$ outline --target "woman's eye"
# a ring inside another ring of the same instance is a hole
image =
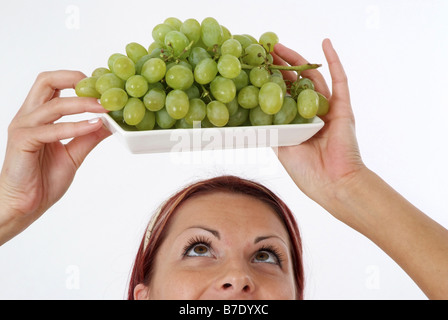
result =
[[[211,257],[211,253],[209,248],[207,245],[203,244],[197,244],[187,251],[186,256],[193,257],[198,257],[196,256],[205,257]]]
[[[259,262],[275,264],[279,264],[279,263],[278,259],[274,253],[267,251],[260,251],[256,253],[254,257],[254,262]]]

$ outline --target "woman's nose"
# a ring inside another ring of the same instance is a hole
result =
[[[221,278],[217,281],[218,290],[222,293],[227,296],[233,296],[236,298],[241,295],[245,296],[253,293],[255,289],[255,285],[252,279],[248,273],[243,269],[231,269]]]

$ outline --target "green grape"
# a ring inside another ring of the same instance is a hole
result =
[[[220,127],[222,127],[226,125],[229,119],[229,113],[227,108],[225,104],[219,101],[214,100],[209,103],[208,104],[206,110],[207,108],[207,117],[210,122],[215,126]]]
[[[189,108],[189,101],[188,96],[185,92],[181,90],[176,89],[169,92],[166,97],[166,110],[171,117],[177,120],[185,117],[188,112]]]
[[[117,88],[112,88],[110,89],[109,89],[101,95],[101,104],[106,110],[113,111],[119,110],[123,108],[126,104],[128,100],[128,95],[123,89]]]
[[[105,74],[111,73],[112,72],[108,69],[103,67],[98,67],[100,68],[96,68],[92,73],[92,77],[100,77]]]
[[[164,59],[164,57],[166,57],[164,53],[165,51],[165,49],[163,48],[158,48],[154,49],[151,53],[149,53],[150,58],[159,58]]]
[[[126,56],[122,56],[124,57],[118,57],[115,61],[113,65],[113,72],[120,78],[124,80],[126,80],[132,76],[135,75],[135,65],[133,61],[128,57]]]
[[[274,51],[274,46],[279,42],[279,38],[278,37],[275,33],[271,32],[264,32],[260,37],[259,42],[265,49],[268,53],[270,53]]]
[[[239,107],[238,102],[236,96],[233,100],[227,103],[226,104],[227,107],[229,111],[229,115],[231,116],[235,114],[237,111]]]
[[[227,103],[231,101],[235,98],[236,94],[236,88],[234,82],[230,79],[225,78],[220,76],[218,76],[211,82],[210,86],[210,90],[214,98],[219,101],[223,103]]]
[[[157,43],[164,44],[165,42],[165,37],[168,32],[175,30],[172,26],[171,26],[167,24],[163,23],[155,26],[152,31],[152,36],[155,42],[159,42]]]
[[[76,84],[75,88],[75,92],[77,96],[82,97],[91,97],[99,99],[101,95],[96,89],[96,83],[98,79],[98,77],[88,77],[81,80]]]
[[[309,123],[312,121],[312,117],[311,119],[306,119],[302,117],[298,112],[296,116],[290,124],[304,124]]]
[[[149,83],[154,83],[158,82],[164,78],[166,71],[166,65],[164,61],[159,58],[151,58],[143,64],[141,75],[144,76]]]
[[[123,54],[119,53],[115,53],[111,55],[108,60],[108,64],[109,70],[111,70],[113,73],[113,66],[115,61],[120,57],[127,57]]]
[[[309,119],[310,119],[316,116],[318,110],[319,104],[319,97],[317,93],[313,90],[311,89],[304,89],[299,95],[297,99],[297,105],[299,114],[304,118]]]
[[[170,31],[170,32],[166,34],[165,41],[165,46],[170,47],[172,48],[174,56],[179,57],[186,53],[184,51],[189,44],[189,40],[188,39],[184,34],[179,31]]]
[[[180,65],[186,67],[191,71],[193,70],[192,66],[186,61],[182,60],[177,60],[172,62],[168,64],[167,63],[166,69],[167,67],[167,71],[172,67],[176,65]]]
[[[191,87],[186,90],[184,90],[187,94],[190,100],[195,98],[199,98],[201,94],[200,93],[199,88],[197,86],[193,84]]]
[[[201,38],[206,47],[212,48],[215,45],[221,45],[223,40],[223,32],[221,27],[217,21],[213,18],[209,17],[203,20],[201,24]]]
[[[280,86],[275,83],[271,82],[267,82],[260,88],[259,95],[259,104],[262,111],[266,113],[271,115],[275,114],[280,111],[283,104],[283,92]]]
[[[280,70],[276,69],[271,70],[273,69],[269,70],[271,71],[271,76],[279,77],[279,78],[283,79],[283,75]]]
[[[325,96],[320,93],[316,91],[319,97],[319,104],[317,114],[319,116],[324,116],[328,113],[329,109],[329,102]]]
[[[168,113],[166,109],[167,108],[162,108],[162,109],[156,112],[156,122],[159,127],[163,129],[167,129],[171,128],[175,125],[176,121],[176,119],[172,118]]]
[[[152,130],[154,129],[155,123],[155,113],[150,111],[146,110],[143,118],[136,126],[136,127],[139,131]]]
[[[251,46],[252,42],[248,37],[247,37],[243,35],[235,35],[234,34],[233,39],[235,39],[241,44],[243,52],[250,44]]]
[[[185,90],[191,87],[194,81],[193,71],[182,65],[175,65],[167,71],[165,79],[168,86],[174,89]]]
[[[126,53],[129,58],[135,63],[137,63],[140,58],[148,54],[148,51],[141,45],[135,42],[133,42],[126,45]]]
[[[241,64],[238,58],[234,56],[229,54],[226,54],[221,56],[217,64],[218,72],[224,77],[230,79],[236,78],[240,73],[242,69],[241,68]]]
[[[229,40],[224,41],[222,45],[221,46],[221,54],[224,55],[229,54],[234,56],[238,58],[241,56],[242,52],[242,47],[241,43],[237,40],[235,39],[227,39]]]
[[[229,29],[228,30],[225,26],[221,25],[222,35],[222,41],[223,43],[228,40],[231,39],[232,39],[232,34]]]
[[[190,52],[188,59],[189,62],[193,69],[195,68],[198,63],[202,60],[207,58],[211,58],[211,57],[207,51],[204,48],[200,47],[194,47]]]
[[[201,38],[192,46],[195,47],[200,47],[206,50],[208,49],[206,45],[203,42]]]
[[[143,65],[150,59],[153,58],[150,54],[147,54],[139,59],[135,65],[136,73],[137,75],[141,75]]]
[[[144,96],[148,90],[148,83],[144,77],[140,75],[134,75],[127,80],[125,86],[127,92],[131,97],[135,97],[139,98]]]
[[[125,122],[129,125],[135,125],[142,121],[144,117],[146,110],[146,109],[143,103],[140,99],[130,97],[132,98],[129,98],[123,110],[123,118]]]
[[[283,94],[283,96],[286,96],[287,91],[287,87],[285,81],[280,77],[276,75],[272,75],[269,77],[269,81],[277,84],[281,87]]]
[[[120,110],[112,111],[107,112],[109,113],[107,114],[118,123],[122,123],[124,121],[123,116],[123,109]]]
[[[216,126],[210,122],[211,121],[207,118],[209,117],[205,117],[203,121],[201,123],[201,127],[204,128],[215,128],[218,126]]]
[[[112,73],[107,73],[97,79],[95,87],[96,89],[100,94],[102,94],[111,88],[119,88],[124,89],[125,87],[125,82],[114,74]]]
[[[243,88],[249,85],[249,77],[245,70],[241,70],[240,74],[235,78],[232,79],[232,80],[235,84],[237,92],[241,90]]]
[[[245,48],[245,55],[243,58],[243,62],[253,66],[258,66],[264,63],[266,56],[266,52],[262,46],[258,44],[252,44]]]
[[[150,83],[148,86],[148,90],[150,90],[156,88],[160,89],[165,92],[166,87],[165,89],[164,83],[163,85],[161,82],[158,82],[154,83]]]
[[[188,124],[185,119],[186,118],[182,118],[182,119],[177,120],[175,124],[176,129],[188,129],[193,128],[193,125]]]
[[[257,107],[250,109],[249,117],[251,125],[255,126],[266,125],[271,125],[273,121],[273,115],[269,114],[267,114],[259,107],[261,106],[257,106]]]
[[[266,63],[273,64],[273,58],[272,54],[268,53],[267,53],[266,57],[267,61],[268,62]]]
[[[298,82],[297,87],[303,90],[305,89],[309,89],[314,90],[314,83],[308,78],[301,78]]]
[[[300,79],[292,84],[292,86],[291,91],[293,96],[298,97],[298,96],[303,90],[308,89],[314,90],[314,84],[310,79],[306,78],[300,78]]]
[[[226,126],[233,127],[239,126],[245,123],[248,119],[250,110],[245,108],[239,107],[237,111],[232,115],[230,115],[229,120]]]
[[[255,86],[260,88],[266,83],[270,80],[270,75],[269,71],[264,68],[260,68],[258,67],[250,70],[249,77],[250,82]]]
[[[238,95],[238,104],[242,107],[246,109],[251,109],[256,107],[259,103],[259,88],[256,87],[252,85],[247,86],[241,89]]]
[[[182,25],[182,20],[181,22],[178,18],[172,17],[170,17],[166,19],[165,20],[163,23],[170,25],[173,29],[179,31]]]
[[[242,35],[246,37],[250,40],[251,44],[258,44],[258,42],[256,38],[251,35],[247,34],[244,34]]]
[[[212,59],[211,58],[207,58],[202,60],[196,65],[196,66],[194,70],[194,78],[197,83],[202,84],[207,84],[211,82],[216,76],[218,72],[217,66],[216,62]]]
[[[159,88],[154,88],[149,90],[147,94],[144,96],[143,101],[146,108],[150,111],[158,111],[164,107],[165,105],[166,94],[164,90]]]
[[[226,26],[221,25],[221,27],[223,34],[222,43],[226,41],[227,40],[232,38],[232,35],[228,28],[224,27]]]
[[[297,107],[296,101],[293,98],[289,97],[285,97],[283,103],[283,104],[279,112],[274,115],[273,122],[274,125],[288,124],[292,122],[295,118],[298,112]]]
[[[137,131],[139,130],[135,127],[137,126],[132,126],[127,124],[123,121],[124,122],[119,122],[118,124],[123,130],[128,131]]]
[[[195,19],[188,19],[183,22],[183,23],[180,28],[181,32],[186,35],[190,42],[192,41],[196,44],[198,42],[201,36],[201,26],[199,22]]]
[[[194,98],[189,100],[189,109],[184,119],[185,119],[186,123],[190,125],[191,125],[195,124],[192,122],[197,121],[203,121],[206,116],[206,105],[204,101],[198,98]]]
[[[162,44],[158,42],[155,41],[151,43],[148,48],[147,52],[150,54],[156,49],[163,49]]]

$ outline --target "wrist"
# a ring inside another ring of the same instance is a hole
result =
[[[373,180],[381,179],[378,176],[364,165],[362,165],[356,170],[339,179],[334,183],[327,186],[320,204],[337,219],[357,230],[361,227],[359,226],[365,222],[362,219],[360,209],[366,205],[371,197],[369,187],[373,183]]]

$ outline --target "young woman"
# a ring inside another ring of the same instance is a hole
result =
[[[222,176],[195,183],[179,191],[165,202],[154,215],[143,238],[135,261],[128,292],[129,299],[261,299],[303,299],[304,279],[302,261],[301,238],[293,214],[282,200],[272,192],[260,184],[233,176]]]
[[[174,202],[175,206],[165,205],[148,228],[135,263],[129,297],[139,299],[164,298],[262,298],[297,299],[302,297],[303,283],[301,274],[300,237],[289,218],[289,210],[267,190],[255,196],[229,190],[225,188],[218,191],[202,192],[190,197],[172,197],[167,203]],[[295,183],[301,190],[335,217],[369,238],[401,266],[430,299],[448,299],[448,231],[416,208],[364,165],[358,149],[347,79],[339,58],[327,38],[322,44],[332,79],[332,94],[318,70],[303,71],[303,76],[310,78],[315,84],[316,89],[330,100],[330,111],[323,119],[326,124],[320,132],[301,145],[279,148],[279,159]],[[24,103],[9,127],[7,149],[0,179],[0,244],[4,243],[25,229],[38,218],[66,192],[77,170],[89,152],[100,142],[110,134],[99,120],[53,124],[56,120],[65,115],[86,112],[106,112],[93,98],[59,98],[59,90],[73,88],[78,81],[85,77],[82,73],[69,71],[44,72],[37,78]],[[293,65],[306,63],[305,59],[295,52],[278,43],[275,48],[275,63]],[[64,146],[59,140],[74,138]],[[286,72],[283,76],[292,80],[293,75]],[[253,185],[254,192],[264,188]],[[240,181],[244,186],[251,182]]]

